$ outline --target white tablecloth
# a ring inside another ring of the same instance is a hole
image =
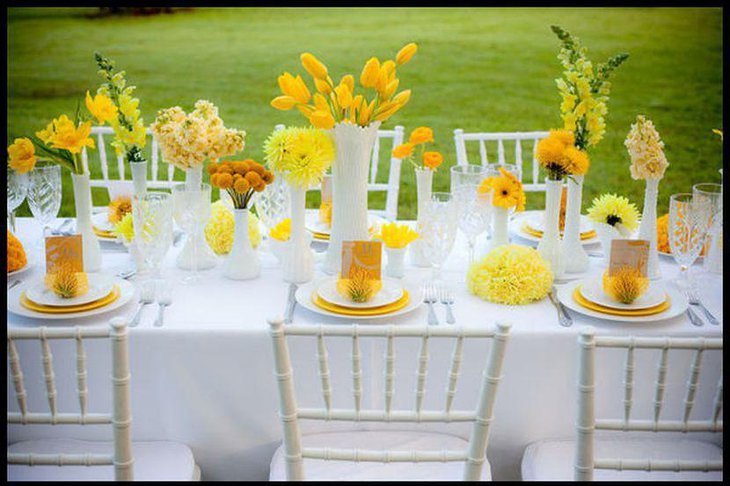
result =
[[[172,305],[167,308],[164,328],[152,327],[157,306],[146,306],[139,326],[130,330],[133,427],[134,440],[171,440],[186,443],[192,450],[206,480],[262,480],[268,477],[270,459],[282,437],[270,339],[266,319],[283,313],[288,289],[275,258],[261,251],[262,275],[254,281],[232,281],[221,277],[221,266],[203,273],[203,282],[196,285],[175,284]],[[685,315],[657,323],[629,324],[602,321],[571,313],[575,323],[570,329],[559,326],[556,311],[547,299],[531,305],[510,307],[488,303],[468,294],[464,283],[466,243],[459,237],[444,274],[454,287],[456,320],[458,326],[485,327],[499,319],[513,322],[489,443],[488,456],[495,479],[518,479],[521,455],[527,443],[548,437],[573,437],[576,394],[577,334],[584,325],[593,325],[600,333],[643,336],[722,336],[722,326],[694,327]],[[302,406],[322,404],[313,343],[295,337],[291,348]],[[383,407],[383,343],[363,339],[364,407]],[[59,411],[78,411],[72,344],[53,342],[53,349],[59,392]],[[598,371],[598,384],[613,384],[614,393],[598,394],[597,413],[619,417],[623,408],[621,386],[624,356],[606,350],[606,366]],[[398,343],[395,407],[414,407],[417,341]],[[488,345],[484,343],[466,347],[455,407],[473,406]],[[109,406],[109,356],[98,346],[88,345],[90,412]],[[335,405],[351,405],[350,341],[335,339],[329,343]],[[453,341],[432,339],[425,407],[441,407],[433,392],[443,395]],[[637,418],[650,418],[657,360],[650,352],[638,352],[634,401]],[[671,354],[664,418],[679,418],[691,356],[680,351]],[[26,439],[63,435],[91,439],[109,438],[109,431],[100,426],[8,427],[8,443]],[[39,353],[23,360],[27,343],[21,343],[21,359],[29,391],[30,410],[47,411]],[[105,325],[113,315],[133,315],[137,302],[131,302],[117,311],[72,322],[41,322],[8,313],[8,326]],[[722,277],[705,275],[695,268],[707,306],[722,320]],[[706,416],[711,407],[711,394],[702,392],[716,384],[720,375],[707,359],[694,412]],[[103,269],[113,273],[127,266],[129,257],[120,246],[103,244]],[[32,219],[18,218],[19,236],[30,252],[40,230]],[[411,313],[378,323],[425,325],[427,313],[423,305]],[[294,323],[344,323],[339,319],[322,317],[297,307]],[[165,261],[165,277],[178,281],[184,273],[173,266],[179,248],[172,248]],[[34,268],[18,276],[25,282],[43,275],[42,258],[33,254]],[[431,270],[409,267],[407,280],[416,283],[429,279]],[[661,273],[674,279],[678,267],[662,256]],[[469,429],[464,426],[433,426],[467,437]],[[8,371],[8,410],[17,410]],[[602,259],[592,258],[590,273],[597,274],[602,270]],[[334,425],[310,425],[305,431],[328,429]],[[443,307],[436,308],[443,323]]]

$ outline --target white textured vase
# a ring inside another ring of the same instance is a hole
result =
[[[643,240],[648,240],[650,244],[649,256],[647,266],[647,276],[651,279],[657,279],[661,277],[659,268],[657,242],[656,215],[656,207],[657,203],[659,179],[646,179],[646,186],[642,216],[638,234],[638,239]]]
[[[305,215],[306,189],[290,185],[291,205],[291,234],[282,257],[282,271],[284,280],[290,283],[301,284],[310,281],[314,275],[314,254],[307,240],[305,230]]]
[[[76,215],[76,232],[80,234],[82,238],[82,244],[84,272],[95,272],[101,269],[102,259],[100,245],[97,237],[93,230],[91,218],[91,194],[89,178],[89,174],[79,174],[71,173],[72,179],[75,205]]]
[[[417,230],[420,234],[423,219],[426,212],[426,206],[431,199],[432,191],[433,171],[426,168],[416,168],[415,172],[417,188]],[[419,238],[411,243],[409,252],[412,264],[419,267],[432,267],[431,262],[426,256],[424,250],[423,243]]]
[[[602,248],[604,256],[604,260],[607,265],[610,261],[611,244],[614,239],[621,239],[625,238],[615,227],[606,223],[594,223],[594,228],[596,232]]]
[[[130,162],[130,165],[134,190],[134,194],[138,196],[142,196],[146,193],[147,189],[147,169],[148,165],[147,161],[143,161],[139,162]]]
[[[561,278],[565,271],[565,262],[562,253],[559,229],[559,223],[560,203],[563,184],[561,180],[551,180],[546,178],[546,205],[543,217],[543,234],[537,247],[537,250],[544,259],[549,262],[555,278]]]
[[[399,248],[394,248],[386,247],[387,262],[386,267],[386,276],[397,278],[402,278],[405,274],[405,256],[407,247]]]
[[[234,223],[235,227],[233,244],[230,252],[226,258],[223,265],[224,269],[224,276],[231,279],[240,280],[254,279],[260,275],[261,268],[258,254],[252,247],[250,240],[248,223],[249,213],[249,209],[234,209]]]
[[[380,122],[373,122],[364,128],[350,123],[341,122],[336,124],[331,132],[334,138],[336,147],[336,157],[332,166],[332,226],[328,248],[324,264],[325,273],[336,274],[341,268],[342,241],[369,240],[368,223],[368,176],[372,151]]]
[[[495,206],[493,209],[493,232],[490,244],[490,250],[500,246],[509,244],[508,226],[509,220],[509,209]]]
[[[575,175],[568,178],[567,198],[565,218],[565,225],[562,243],[562,254],[566,256],[565,261],[565,271],[568,273],[579,273],[587,270],[589,263],[588,256],[583,247],[580,235],[580,219],[582,199],[582,190],[584,179],[583,175]]]

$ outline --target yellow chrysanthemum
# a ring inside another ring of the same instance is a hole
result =
[[[548,263],[540,255],[535,249],[513,244],[499,246],[491,251],[486,257],[472,264],[467,273],[467,285],[471,293],[483,299],[502,304],[515,305],[522,305],[543,299],[550,291],[553,280],[553,274]]]
[[[132,213],[126,213],[114,226],[113,231],[115,235],[124,239],[128,243],[132,241],[134,237],[134,233],[133,220]]]
[[[274,170],[283,173],[288,182],[302,188],[312,187],[320,182],[326,170],[330,167],[335,155],[334,145],[330,136],[321,130],[313,128],[306,128],[291,127],[273,132],[264,145],[267,164]]]
[[[91,97],[89,91],[87,91],[85,100],[86,106],[90,113],[97,119],[100,124],[103,124],[113,119],[117,116],[117,108],[109,97],[102,94],[96,94],[94,98]]]
[[[232,211],[227,207],[223,201],[219,200],[212,204],[211,209],[211,216],[204,230],[206,240],[211,249],[218,255],[224,255],[230,252],[233,244],[235,229],[235,223]],[[253,248],[257,248],[261,242],[262,236],[260,231],[259,220],[254,213],[249,212],[248,224],[249,238]]]
[[[662,178],[666,169],[669,165],[663,151],[664,144],[661,140],[659,135],[652,122],[641,115],[637,115],[636,123],[632,124],[624,144],[628,150],[631,160],[630,171],[633,179],[658,179]]]
[[[629,233],[638,227],[639,213],[635,205],[625,197],[612,194],[603,194],[593,200],[592,205],[588,210],[588,218],[592,221],[599,223],[608,224],[615,227],[622,233]],[[624,228],[629,231],[623,231]]]
[[[129,197],[122,196],[110,202],[108,206],[108,221],[113,224],[118,223],[126,214],[131,213],[132,209],[132,203]]]
[[[614,300],[624,304],[630,304],[646,292],[650,283],[648,278],[641,273],[638,269],[631,267],[621,267],[613,271],[612,276],[607,269],[603,275],[603,289],[606,294]]]
[[[291,218],[285,218],[269,230],[269,236],[274,239],[281,241],[288,241],[290,237],[291,231]]]
[[[16,173],[25,173],[33,170],[37,160],[35,154],[35,147],[29,138],[16,138],[13,143],[8,147],[9,165]]]
[[[419,233],[413,230],[407,225],[403,224],[399,225],[395,223],[385,223],[380,228],[380,233],[373,236],[372,238],[381,239],[387,248],[403,248],[419,237]]]

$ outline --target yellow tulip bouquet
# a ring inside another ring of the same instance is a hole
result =
[[[394,148],[392,153],[393,157],[409,161],[415,168],[422,169],[428,168],[432,171],[436,171],[443,162],[443,155],[439,152],[425,150],[425,144],[429,142],[434,142],[434,137],[432,129],[428,127],[423,126],[417,128],[412,131],[409,137],[409,141]],[[421,147],[420,153],[422,165],[420,165],[414,161],[414,152],[417,146]]]
[[[417,51],[417,44],[411,43],[403,47],[396,56],[395,60],[387,60],[381,63],[378,58],[372,57],[365,63],[360,76],[360,86],[366,90],[374,90],[374,96],[368,101],[366,93],[355,94],[355,78],[351,73],[342,77],[337,85],[330,76],[327,67],[309,52],[303,53],[300,57],[303,66],[313,79],[316,91],[313,95],[300,75],[294,76],[287,71],[277,78],[282,94],[271,101],[273,107],[280,110],[290,110],[295,107],[307,118],[314,127],[324,129],[332,129],[336,123],[345,121],[365,127],[374,121],[384,121],[388,119],[407,103],[411,94],[411,89],[402,90],[396,94],[399,84],[395,67],[406,64]]]

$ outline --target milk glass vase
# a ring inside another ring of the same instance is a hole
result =
[[[565,271],[568,273],[577,273],[584,272],[588,267],[589,262],[588,256],[583,247],[580,237],[580,218],[582,198],[582,190],[584,179],[584,175],[573,175],[568,178],[567,200],[565,218],[565,225],[562,243],[562,254],[571,256],[565,259]]]
[[[243,280],[254,279],[260,275],[261,267],[258,254],[253,248],[250,239],[248,227],[249,221],[249,209],[234,209],[234,239],[232,248],[224,263],[224,276],[231,279],[238,280]]]
[[[286,248],[282,258],[282,267],[283,277],[286,282],[298,284],[305,283],[311,280],[314,275],[314,255],[305,233],[305,215],[306,189],[290,183],[291,217],[291,231],[289,240],[286,244]]]
[[[97,237],[93,230],[91,218],[91,192],[90,188],[89,173],[81,174],[71,173],[72,178],[76,216],[76,232],[80,234],[82,238],[82,247],[84,271],[89,272],[95,272],[100,270],[102,261],[100,245]]]
[[[492,208],[493,220],[493,231],[490,245],[490,249],[496,248],[496,247],[509,244],[508,226],[509,220],[509,209],[501,207],[495,206]]]
[[[147,192],[147,168],[148,164],[147,161],[130,161],[129,163],[131,171],[134,191],[134,195],[142,196]]]
[[[371,155],[380,122],[374,122],[365,127],[347,122],[339,122],[331,130],[336,146],[336,155],[332,167],[332,226],[329,244],[324,263],[324,271],[333,275],[340,270],[342,241],[369,240],[368,223],[368,177]]]
[[[656,217],[656,210],[659,178],[647,178],[642,216],[638,233],[638,239],[643,240],[648,240],[650,244],[649,256],[647,266],[647,276],[651,279],[657,279],[661,277],[659,268],[657,242]]]
[[[550,263],[551,269],[555,278],[561,278],[565,271],[565,263],[562,252],[559,230],[559,223],[560,203],[563,181],[546,178],[546,205],[543,217],[543,234],[537,247],[537,250],[544,259]]]
[[[420,233],[426,216],[427,208],[431,201],[432,191],[433,171],[427,168],[416,168],[415,170],[417,189],[417,229]],[[420,237],[411,243],[409,252],[413,265],[420,267],[431,267],[431,261],[426,255],[423,241]]]

